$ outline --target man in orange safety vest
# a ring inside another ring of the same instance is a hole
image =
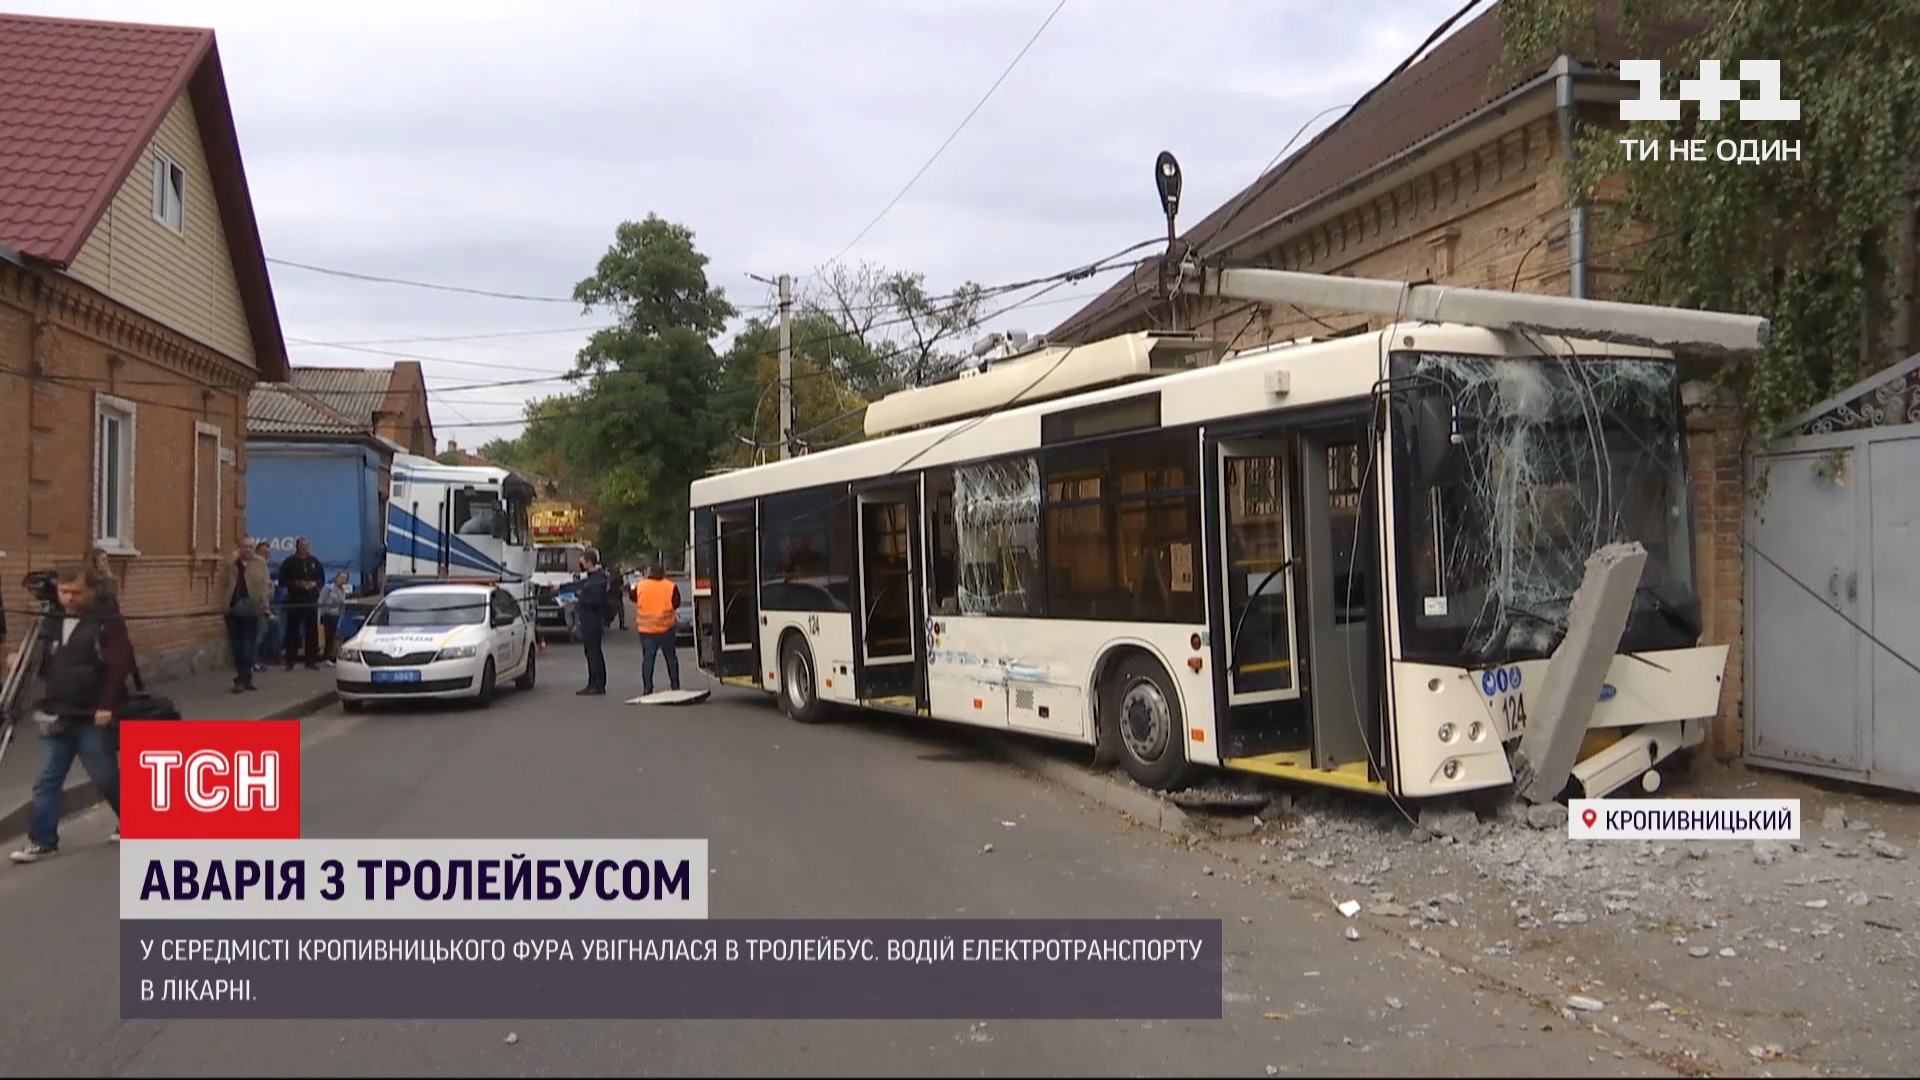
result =
[[[642,673],[643,695],[654,694],[654,661],[656,653],[663,653],[672,691],[681,689],[676,647],[677,618],[681,600],[678,586],[666,578],[663,566],[656,563],[649,566],[647,573],[634,587],[635,623],[642,645]]]

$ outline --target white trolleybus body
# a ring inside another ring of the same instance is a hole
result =
[[[1618,343],[1672,337],[1611,332],[1620,304],[1599,304],[1609,342],[1535,333],[1570,320],[1538,319],[1522,330],[1406,322],[1378,332],[1227,355],[1186,334],[1138,333],[1013,357],[946,384],[894,394],[868,409],[868,442],[696,480],[691,491],[698,663],[725,682],[775,693],[791,717],[813,722],[830,703],[866,707],[1092,744],[1148,787],[1179,787],[1206,765],[1418,798],[1512,784],[1510,761],[1591,552],[1612,540],[1639,540],[1650,557],[1573,776],[1594,795],[1641,777],[1665,757],[1699,743],[1718,705],[1727,647],[1702,645],[1679,367],[1666,352]],[[1709,319],[1705,344],[1725,352],[1752,326],[1711,324],[1734,316],[1641,309]],[[1217,291],[1262,300],[1270,282],[1206,273]],[[1423,293],[1393,284],[1397,312]]]
[[[394,457],[387,529],[387,589],[429,582],[498,583],[524,607],[531,611],[536,555],[528,517],[535,490],[528,481],[506,469],[484,466],[447,466],[427,457],[399,454]]]

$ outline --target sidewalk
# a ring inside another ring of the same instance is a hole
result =
[[[256,678],[259,689],[251,694],[231,694],[232,673],[218,671],[149,686],[151,692],[171,698],[185,720],[299,719],[326,708],[336,700],[333,669],[285,671],[274,666]],[[25,833],[31,812],[31,790],[41,765],[41,746],[37,731],[28,723],[20,725],[0,767],[0,839]],[[70,816],[99,802],[99,794],[77,760],[66,782],[65,811]]]

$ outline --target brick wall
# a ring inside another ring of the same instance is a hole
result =
[[[1263,255],[1271,265],[1283,269],[1561,295],[1571,294],[1568,201],[1556,123],[1545,117],[1444,163],[1328,220],[1285,235]],[[1739,415],[1735,409],[1689,410],[1689,445],[1696,509],[1696,579],[1703,605],[1703,643],[1731,645],[1720,712],[1708,739],[1715,754],[1737,757],[1742,744],[1743,532],[1744,496]],[[1245,348],[1365,326],[1377,330],[1392,319],[1287,307],[1264,311],[1244,303],[1211,299],[1189,313],[1189,324],[1204,334]],[[1603,188],[1589,221],[1588,296],[1603,299],[1614,290],[1643,234],[1636,231],[1604,232],[1599,226],[1613,188]],[[1115,330],[1149,330],[1155,324],[1143,319]]]
[[[126,402],[133,415],[131,549],[111,556],[143,671],[153,679],[217,668],[224,662],[224,632],[212,594],[221,558],[244,533],[244,404],[252,369],[146,319],[71,280],[0,267],[0,516],[0,593],[8,610],[11,644],[17,644],[35,604],[20,582],[26,572],[80,559],[95,540],[95,408],[103,395]]]

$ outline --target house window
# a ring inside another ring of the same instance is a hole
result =
[[[221,473],[221,430],[216,426],[202,422],[195,422],[195,450],[192,495],[192,550],[197,554],[206,555],[219,554],[221,539],[223,485]]]
[[[186,176],[184,169],[163,153],[155,149],[152,164],[152,212],[155,219],[175,232],[184,232],[184,200]]]
[[[94,534],[98,545],[111,550],[129,551],[133,549],[135,415],[134,403],[101,394],[96,403],[94,470]]]

